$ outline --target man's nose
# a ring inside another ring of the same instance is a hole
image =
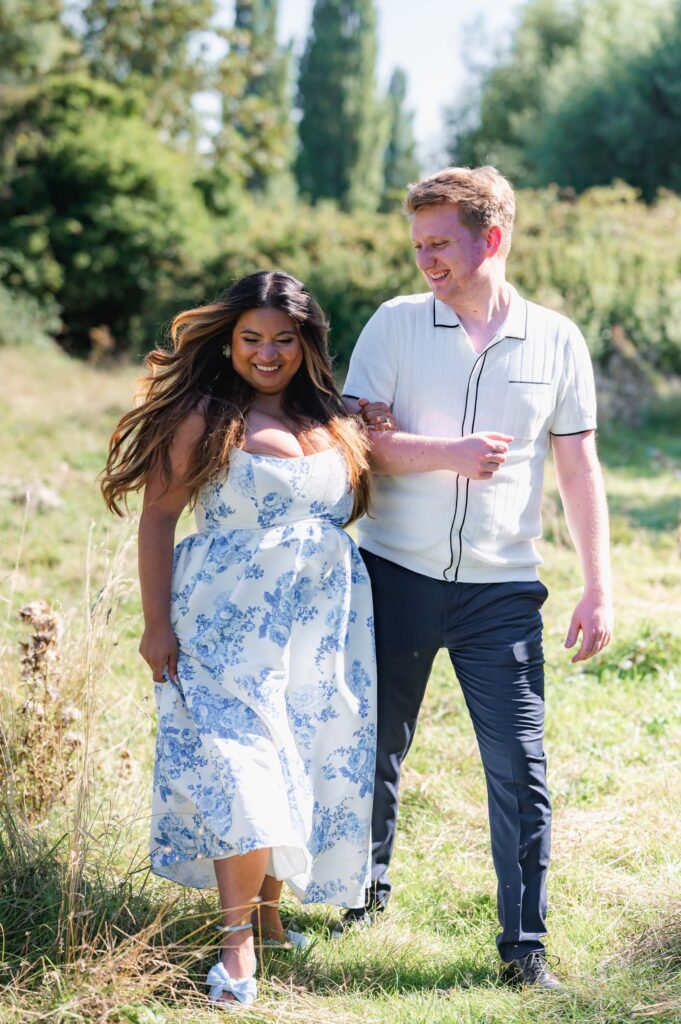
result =
[[[416,262],[419,269],[424,270],[430,267],[433,262],[433,257],[431,252],[424,248],[422,248],[416,252]]]

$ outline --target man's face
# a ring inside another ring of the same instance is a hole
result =
[[[485,234],[477,235],[461,224],[456,206],[450,205],[439,205],[420,208],[411,217],[411,233],[415,251],[416,263],[436,297],[455,308],[457,301],[477,289],[481,278],[480,271],[488,255],[488,246]]]

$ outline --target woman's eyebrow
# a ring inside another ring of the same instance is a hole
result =
[[[274,337],[289,336],[296,336],[297,331],[296,333],[295,329],[286,329],[279,332]],[[257,330],[249,327],[245,327],[241,329],[240,333],[245,334],[252,334],[259,337],[262,335]]]

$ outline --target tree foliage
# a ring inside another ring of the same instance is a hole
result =
[[[678,158],[681,136],[681,0],[554,0],[530,0],[523,9],[508,52],[484,72],[469,102],[449,111],[450,155],[456,163],[494,163],[518,185],[541,185],[553,182],[580,190],[620,178],[640,188],[647,199],[652,199],[659,187],[681,188],[681,163]]]
[[[224,53],[200,48],[213,0],[87,0],[81,49],[76,22],[63,24],[61,0],[0,0],[0,141],[0,314],[10,326],[0,329],[0,345],[57,335],[71,351],[85,352],[104,337],[118,350],[149,348],[157,339],[160,326],[176,311],[212,298],[234,278],[257,268],[283,267],[303,278],[330,314],[333,346],[344,363],[360,330],[377,305],[393,295],[426,288],[415,269],[406,224],[395,212],[374,213],[379,200],[389,210],[408,179],[417,176],[404,74],[393,75],[387,105],[377,101],[375,82],[375,12],[369,0],[318,0],[300,82],[304,141],[297,170],[316,206],[297,201],[274,183],[284,181],[291,151],[290,54],[276,45],[276,0],[237,0],[233,25],[210,30],[223,35]],[[482,78],[480,122],[457,135],[458,159],[492,160],[522,182],[552,178],[571,188],[521,192],[510,274],[528,296],[563,310],[583,327],[594,356],[607,361],[614,337],[624,335],[644,358],[662,369],[681,373],[680,200],[656,190],[660,183],[681,189],[679,130],[681,107],[681,0],[591,0],[530,0],[507,54]],[[199,86],[223,97],[217,128],[193,124],[192,97]],[[587,187],[623,175],[643,189],[649,208],[631,186]]]
[[[493,164],[520,186],[537,183],[535,170],[527,152],[528,141],[536,129],[537,119],[544,106],[544,83],[549,70],[565,51],[575,46],[580,36],[584,13],[583,3],[578,0],[531,0],[523,8],[520,21],[512,37],[509,49],[484,70],[479,81],[466,100],[450,109],[448,113],[449,152],[453,162],[466,165]]]
[[[214,139],[215,165],[218,173],[239,181],[253,191],[264,191],[275,182],[290,182],[294,135],[292,115],[291,49],[279,47],[276,35],[278,0],[239,0],[236,4],[234,26],[223,33],[227,48],[215,71],[215,84],[221,101],[221,125]]]
[[[54,70],[62,70],[67,61],[78,53],[77,43],[62,21],[63,9],[63,0],[0,0],[0,88],[6,101],[8,97],[6,87],[31,83]]]
[[[139,90],[144,97],[144,116],[151,124],[163,130],[168,138],[185,135],[196,136],[198,127],[192,100],[197,92],[207,87],[209,79],[209,66],[201,45],[203,33],[208,32],[214,11],[214,0],[86,0],[82,13],[85,26],[83,47],[91,75],[132,90]]]
[[[132,102],[114,87],[81,76],[52,77],[4,122],[3,189],[0,199],[0,261],[6,284],[40,300],[53,295],[63,310],[62,340],[74,351],[88,350],[94,328],[105,326],[120,350],[148,343],[166,299],[173,295],[178,283],[199,272],[199,258],[211,252],[212,232],[185,157],[161,143],[155,133],[136,113]]]
[[[386,208],[399,205],[403,199],[405,186],[417,178],[419,172],[413,128],[413,114],[405,108],[407,92],[407,77],[404,71],[398,68],[393,73],[389,84],[387,100],[389,132],[384,161],[384,182],[385,192],[382,206]]]
[[[579,41],[547,78],[543,112],[526,147],[538,180],[572,186],[579,190],[620,178],[641,189],[645,197],[651,201],[660,187],[681,188],[681,2],[642,5],[634,0],[605,0],[587,11]]]
[[[383,160],[386,124],[385,111],[377,96],[375,74],[377,48],[375,7],[373,0],[315,0],[311,31],[302,60],[299,81],[299,104],[302,112],[299,128],[300,149],[297,165],[297,176],[300,190],[314,202],[325,198],[337,200],[345,209],[377,209],[383,190]]]

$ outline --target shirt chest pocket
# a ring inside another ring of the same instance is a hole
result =
[[[551,415],[554,403],[553,389],[552,384],[529,381],[509,381],[507,385],[507,393],[501,430],[516,439],[525,440],[532,440],[536,438]]]

